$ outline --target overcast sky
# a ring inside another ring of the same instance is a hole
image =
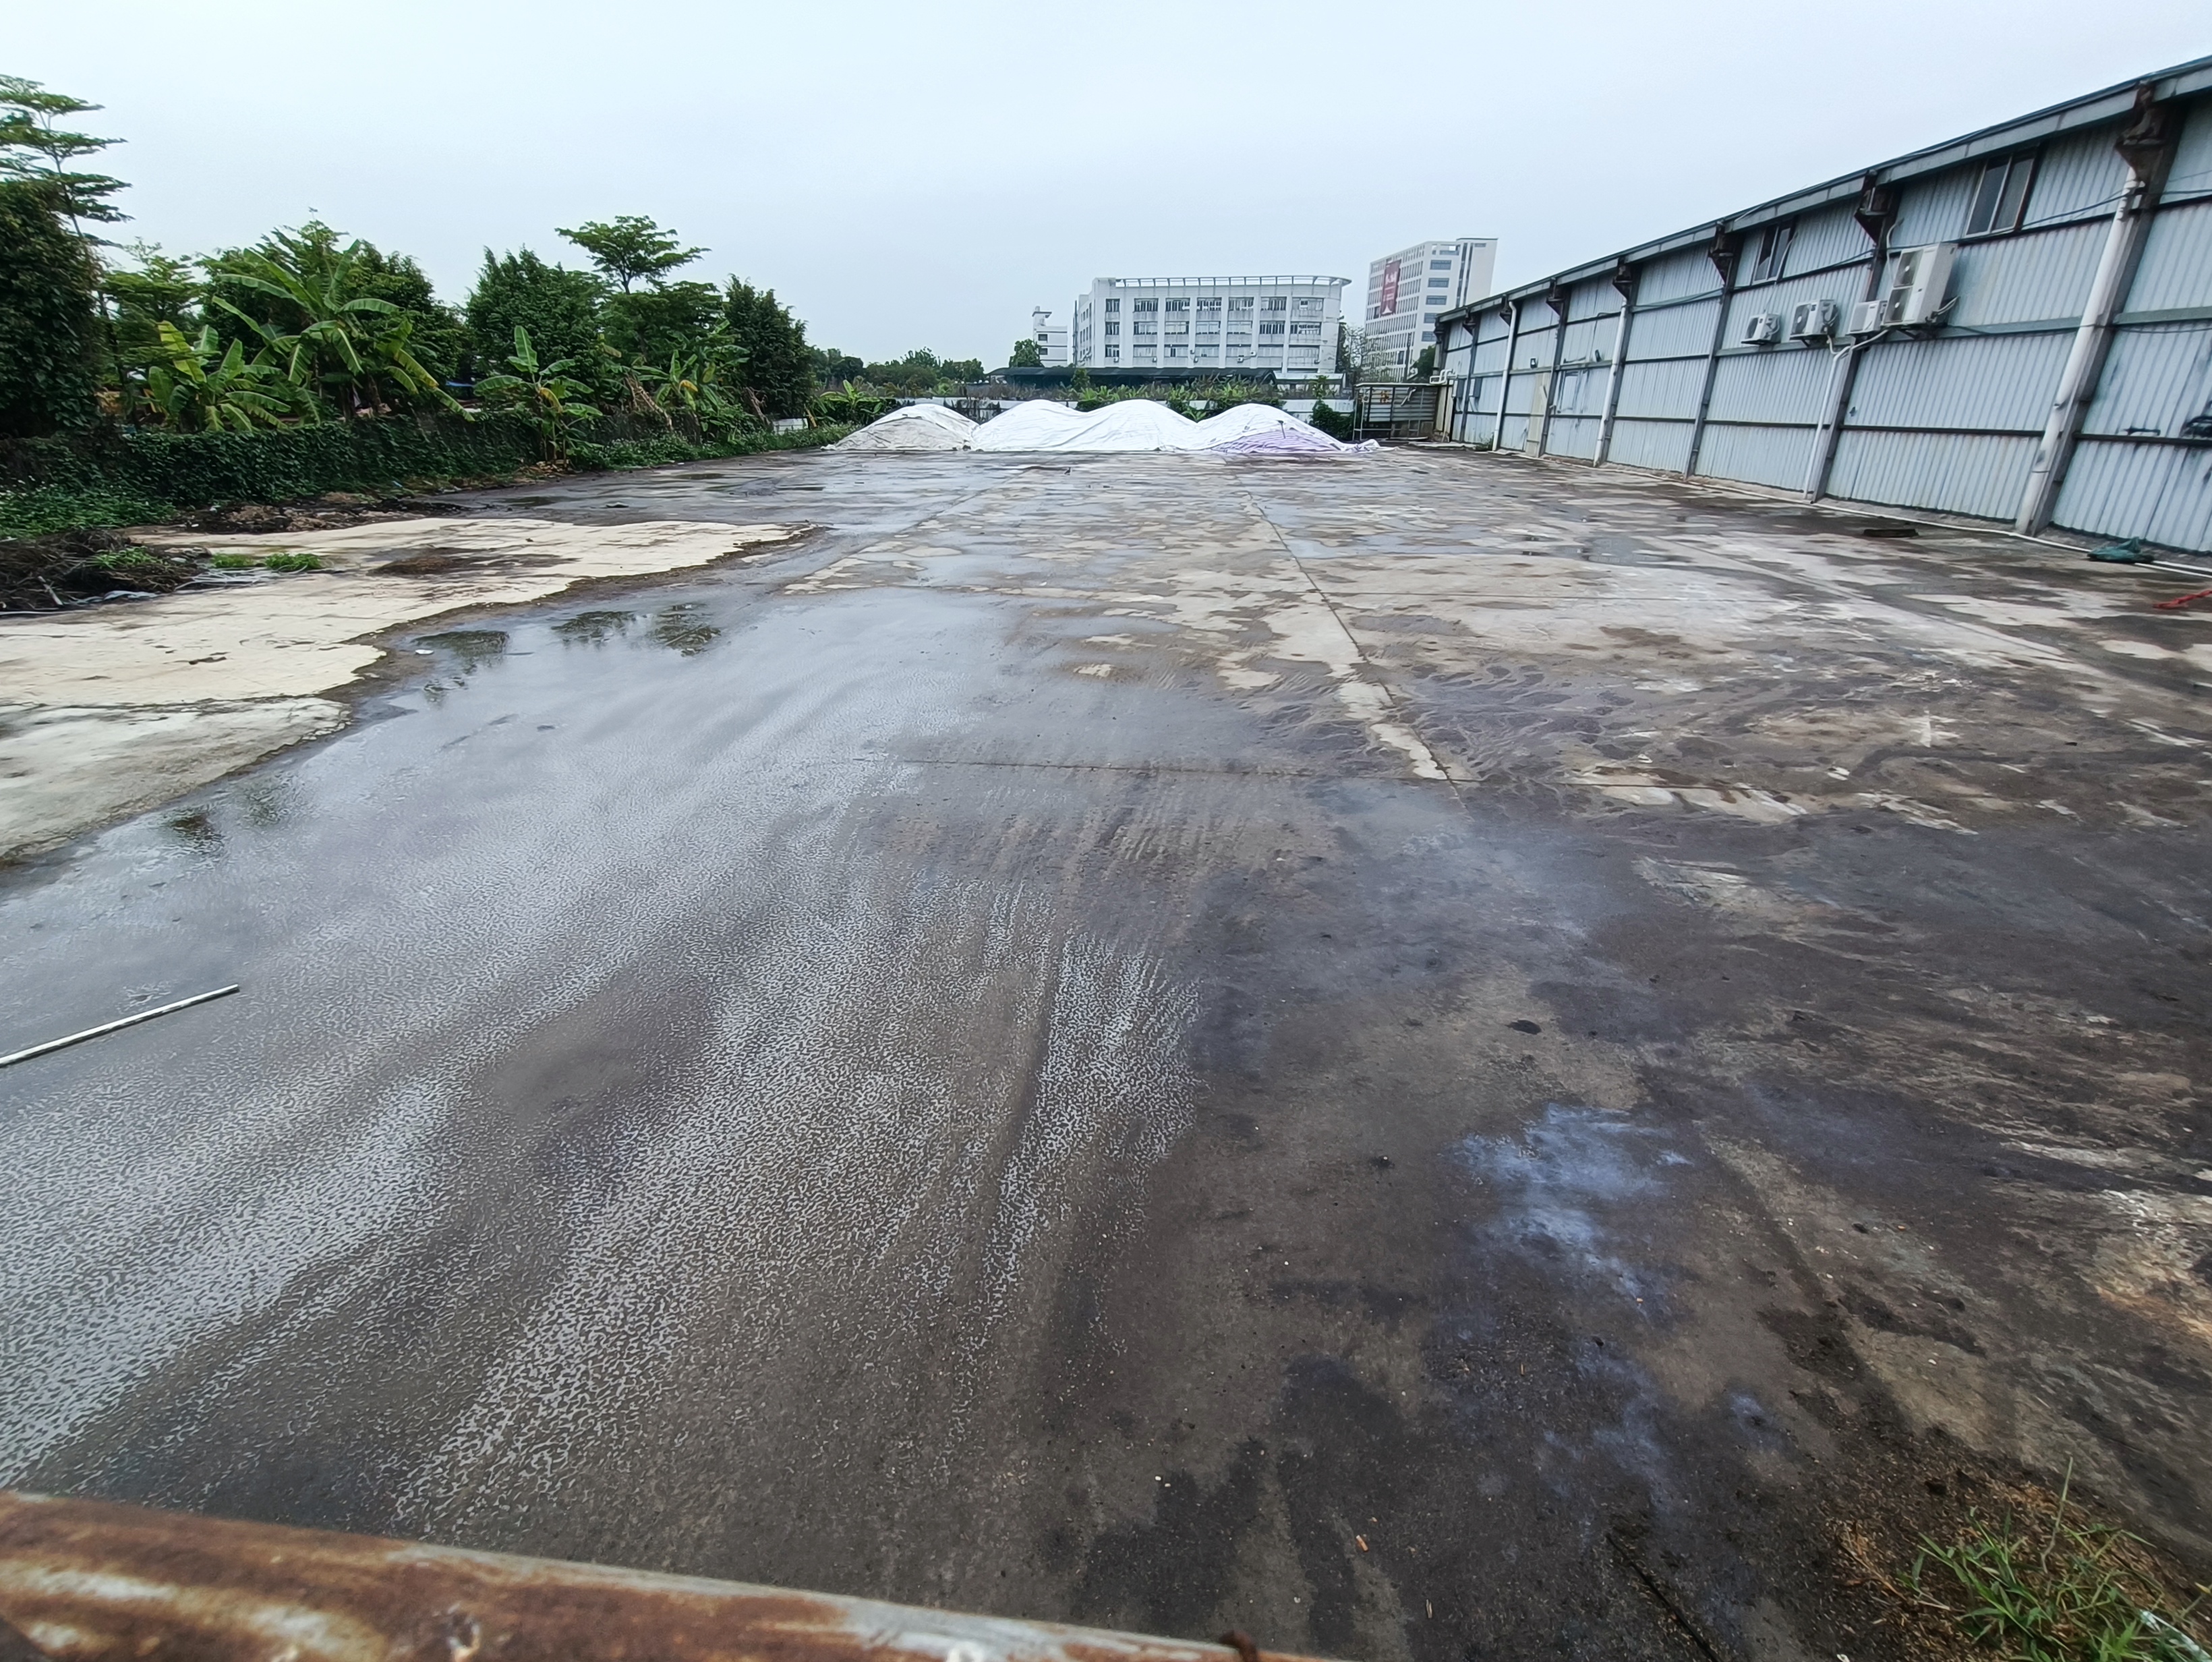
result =
[[[694,272],[770,285],[808,321],[811,338],[874,359],[918,346],[1000,364],[1037,303],[1060,314],[1094,276],[1322,272],[1363,281],[1369,259],[1419,239],[1474,234],[1501,238],[1500,283],[1524,279],[2212,50],[2205,0],[2138,0],[2112,11],[2069,0],[1859,0],[1840,6],[1576,1],[1495,4],[1118,0],[1085,6],[918,0],[720,1],[386,0],[351,7],[256,0],[15,1],[0,41],[0,68],[106,106],[88,125],[130,142],[109,153],[137,234],[182,253],[237,244],[312,215],[421,260],[447,299],[463,298],[486,245],[580,260],[553,228],[628,212],[653,216],[712,249]]]

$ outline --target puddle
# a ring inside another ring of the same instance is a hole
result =
[[[509,636],[506,631],[492,630],[465,630],[447,631],[416,637],[412,643],[418,650],[427,649],[451,655],[463,673],[468,673],[501,658],[507,650]]]
[[[686,657],[694,656],[706,650],[723,631],[708,618],[704,606],[694,601],[672,606],[656,615],[649,632],[651,640]]]
[[[623,610],[593,610],[559,621],[552,626],[555,636],[568,643],[597,646],[626,632],[638,614]]]

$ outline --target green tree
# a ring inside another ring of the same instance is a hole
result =
[[[813,389],[813,355],[805,338],[805,326],[776,301],[773,289],[757,289],[733,277],[726,290],[725,305],[732,341],[745,354],[739,380],[754,413],[767,417],[791,417],[804,415]]]
[[[691,262],[708,250],[700,247],[683,248],[674,233],[641,216],[622,216],[610,222],[588,222],[574,228],[556,228],[559,234],[582,247],[601,271],[627,295],[639,277],[658,285],[665,274]]]
[[[233,251],[210,263],[210,304],[246,326],[297,386],[311,390],[347,417],[374,415],[386,404],[435,403],[459,408],[414,350],[415,317],[398,303],[368,290],[380,286],[398,289],[427,304],[428,285],[410,260],[399,269],[358,238],[341,247],[330,228],[313,222],[295,231],[278,230],[255,248]]]
[[[662,412],[682,411],[708,429],[726,429],[746,424],[750,419],[742,403],[738,380],[744,355],[724,330],[714,332],[693,352],[672,351],[665,363],[642,367],[637,373],[641,386]]]
[[[611,295],[604,312],[607,343],[628,361],[665,362],[672,352],[691,353],[700,350],[718,329],[727,328],[727,320],[721,295],[712,284],[684,280]]]
[[[0,179],[48,180],[58,189],[57,209],[82,234],[81,222],[114,222],[126,216],[106,198],[124,187],[124,181],[106,175],[74,171],[68,165],[80,156],[96,154],[117,141],[62,129],[56,125],[58,119],[98,111],[102,107],[47,90],[39,82],[0,75]]]
[[[99,326],[92,269],[82,241],[64,222],[64,196],[52,182],[0,181],[0,435],[29,437],[88,425],[97,414]]]
[[[866,368],[864,361],[835,348],[816,348],[812,354],[816,377],[821,386],[826,388],[840,387],[862,375]]]
[[[602,330],[602,307],[607,297],[605,285],[596,274],[550,265],[527,248],[501,257],[486,249],[484,265],[465,306],[466,321],[474,340],[483,344],[483,368],[489,371],[496,362],[493,344],[513,341],[514,329],[523,326],[548,357],[589,366],[596,362]]]
[[[312,221],[295,229],[277,229],[252,248],[227,252],[205,261],[210,299],[216,309],[282,332],[299,330],[312,320],[299,295],[272,293],[266,284],[286,285],[267,268],[275,266],[334,304],[360,300],[379,301],[405,320],[405,351],[428,376],[428,388],[410,392],[386,375],[380,385],[383,399],[439,397],[438,387],[460,368],[470,344],[466,326],[456,312],[437,301],[430,282],[416,261],[404,254],[387,253],[362,238],[348,238],[322,222]],[[390,335],[398,326],[387,323],[378,332]],[[364,318],[374,307],[354,314]]]
[[[577,363],[567,359],[541,362],[526,328],[518,325],[513,334],[514,351],[507,359],[507,370],[480,380],[475,391],[488,407],[515,416],[536,429],[550,456],[557,459],[566,456],[568,426],[576,418],[599,416],[599,410],[580,400],[590,388],[573,376]]]
[[[98,288],[98,238],[85,231],[84,222],[114,222],[126,217],[107,198],[124,187],[124,181],[106,174],[77,171],[70,165],[82,156],[97,154],[117,141],[59,127],[60,119],[96,111],[102,107],[46,89],[40,82],[15,76],[0,76],[0,181],[37,182],[50,187],[52,210],[66,220],[94,276],[95,307],[115,380],[120,384],[125,373],[117,353],[106,295]]]
[[[1008,368],[1042,368],[1042,356],[1041,344],[1035,338],[1024,338],[1017,340],[1012,348]]]
[[[980,359],[944,360],[927,349],[915,349],[900,359],[878,362],[865,366],[861,379],[868,386],[912,396],[945,391],[984,378],[987,370]]]
[[[203,318],[204,284],[192,261],[165,254],[156,245],[139,240],[126,250],[137,262],[136,269],[110,265],[103,274],[103,287],[114,307],[113,317],[119,355],[125,364],[142,368],[159,361],[162,345],[156,331],[165,322],[187,335],[196,332]]]
[[[155,325],[158,358],[149,368],[142,395],[148,407],[164,424],[194,430],[251,430],[257,425],[274,427],[301,405],[301,390],[263,356],[248,362],[241,343],[233,340],[225,350],[212,326],[204,326],[196,338],[187,338],[173,323],[161,320]]]
[[[1412,379],[1417,381],[1425,381],[1432,377],[1436,366],[1436,351],[1434,346],[1425,346],[1417,357],[1411,371]]]

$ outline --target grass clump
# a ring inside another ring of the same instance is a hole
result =
[[[2048,1524],[2021,1519],[2010,1511],[1994,1521],[1972,1510],[1956,1541],[1946,1545],[1927,1537],[1905,1580],[1905,1590],[1921,1610],[1940,1614],[1975,1644],[2014,1662],[2212,1662],[2193,1628],[2206,1588],[2178,1607],[2167,1596],[2142,1540],[2124,1531],[2067,1516],[2070,1469]]]
[[[324,569],[319,556],[312,552],[285,551],[258,557],[244,553],[216,553],[210,557],[210,564],[217,570],[240,571],[259,569],[281,573],[309,571]]]

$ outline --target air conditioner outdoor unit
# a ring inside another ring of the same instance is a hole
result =
[[[1782,319],[1776,314],[1761,313],[1748,317],[1745,321],[1739,338],[1740,344],[1748,345],[1769,344],[1777,342],[1781,337]]]
[[[1823,299],[1798,303],[1793,309],[1789,332],[1790,338],[1803,341],[1829,340],[1838,332],[1838,307],[1833,301]]]
[[[1880,317],[1883,326],[1907,327],[1935,322],[1943,306],[1958,247],[1954,242],[1940,242],[1895,251],[1891,256],[1886,270]]]
[[[1882,321],[1884,302],[1880,299],[1855,303],[1851,314],[1850,332],[1854,338],[1879,334],[1885,326]]]

